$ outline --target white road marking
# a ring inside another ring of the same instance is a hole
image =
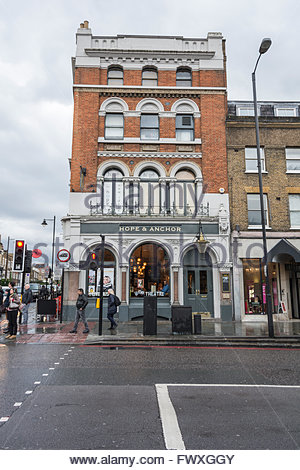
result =
[[[15,402],[14,405],[16,407],[20,407],[22,404],[22,402]]]
[[[156,384],[156,389],[159,408],[162,425],[165,444],[167,450],[185,450],[185,446],[182,437],[180,429],[178,423],[176,413],[173,406],[169,396],[168,389],[168,385],[164,384]]]
[[[165,444],[167,450],[185,450],[185,446],[182,437],[178,422],[176,413],[170,398],[168,391],[168,387],[217,387],[221,388],[223,387],[246,388],[257,388],[255,389],[264,388],[300,389],[300,385],[282,385],[260,384],[196,384],[169,383],[165,384],[155,384],[160,414],[162,425]]]
[[[34,391],[31,390],[29,390],[24,393],[28,395],[30,394]]]
[[[65,356],[68,356],[68,353],[64,353]]]
[[[58,362],[53,363],[56,365],[57,365],[61,364]]]
[[[50,374],[42,374],[42,376],[48,376]]]
[[[177,387],[240,387],[265,388],[292,388],[299,389],[300,385],[281,385],[259,384],[190,384],[181,384],[172,383],[168,384],[160,384],[168,387],[172,386]]]
[[[36,381],[35,383],[34,381],[34,385],[38,385],[42,383],[40,381]]]
[[[55,370],[55,368],[54,367],[50,367],[49,370]]]
[[[0,422],[7,422],[9,419],[9,417],[1,417],[0,420]]]

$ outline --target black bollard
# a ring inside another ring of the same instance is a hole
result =
[[[155,296],[146,296],[148,297],[144,297],[144,307],[143,328],[143,335],[157,335],[157,297]]]

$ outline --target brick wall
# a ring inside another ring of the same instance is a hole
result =
[[[267,174],[263,174],[263,183],[264,193],[268,194],[270,225],[273,231],[285,231],[290,229],[289,206],[288,195],[294,193],[300,194],[300,174],[286,174],[286,165],[285,146],[300,146],[300,122],[286,126],[283,122],[280,126],[274,118],[273,123],[260,123],[260,144],[264,149]],[[245,173],[245,147],[255,147],[256,143],[254,123],[243,126],[241,122],[231,122],[227,124],[228,154],[228,167],[231,221],[233,230],[236,224],[240,225],[240,229],[244,231],[248,229],[247,193],[259,193],[258,174]]]
[[[104,137],[105,118],[99,115],[100,104],[111,96],[120,96],[127,102],[129,110],[135,110],[138,103],[146,97],[152,97],[159,100],[166,111],[170,111],[174,102],[184,96],[195,101],[200,110],[201,118],[195,118],[195,138],[202,138],[202,145],[191,142],[186,142],[185,151],[191,153],[202,152],[202,159],[196,157],[193,161],[197,163],[202,167],[204,180],[207,192],[218,192],[221,187],[228,189],[227,178],[226,147],[225,131],[226,97],[224,93],[199,93],[195,96],[191,93],[173,91],[164,95],[159,90],[146,92],[142,90],[134,92],[125,90],[108,93],[95,89],[85,89],[76,89],[74,93],[74,116],[73,139],[71,170],[71,191],[91,191],[91,186],[96,184],[97,169],[102,160],[97,155],[97,151],[110,150],[108,143],[98,143],[98,137]],[[107,83],[107,70],[95,68],[80,68],[75,70],[75,83],[95,85]],[[193,86],[225,86],[225,73],[218,71],[193,72]],[[140,118],[133,116],[125,116],[124,123],[124,137],[140,138]],[[160,121],[160,138],[175,138],[175,118],[161,116]],[[176,86],[176,70],[173,71],[159,71],[157,83],[161,86]],[[124,70],[124,85],[140,86],[141,82],[141,70]],[[185,153],[176,142],[160,144],[153,141],[153,152],[175,152],[182,151],[183,160]],[[144,143],[126,143],[121,141],[118,145],[118,150],[126,152],[144,152]],[[167,175],[173,164],[178,163],[178,160],[171,157],[159,160],[165,167]],[[141,162],[141,158],[131,166],[132,157],[121,161],[128,163],[132,175],[135,165]],[[87,168],[87,174],[83,181],[81,177],[80,166]]]

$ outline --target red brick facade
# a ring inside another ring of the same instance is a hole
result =
[[[105,115],[99,115],[99,110],[102,103],[109,98],[118,96],[127,103],[129,111],[135,111],[138,104],[144,98],[154,98],[159,101],[166,112],[170,112],[173,104],[179,99],[186,98],[195,102],[200,112],[200,116],[194,119],[195,142],[186,142],[186,145],[178,145],[175,140],[175,115],[171,117],[160,116],[160,140],[151,142],[153,152],[170,153],[169,159],[160,158],[160,163],[164,165],[167,175],[171,172],[172,165],[179,160],[172,158],[172,153],[181,152],[183,160],[186,153],[199,154],[189,160],[198,164],[201,168],[206,192],[211,193],[218,193],[221,187],[228,193],[227,175],[226,142],[225,122],[227,106],[226,87],[226,70],[201,70],[192,72],[192,87],[176,88],[176,70],[158,70],[158,88],[152,88],[142,87],[142,65],[140,70],[124,69],[124,77],[123,86],[114,88],[107,86],[107,68],[77,67],[75,71],[74,86],[74,113],[73,144],[71,170],[71,191],[91,192],[91,185],[96,185],[97,170],[103,159],[98,156],[98,152],[115,150],[125,152],[144,152],[144,143],[139,140],[140,134],[140,116],[124,115],[124,139],[112,145],[104,140],[105,122]],[[128,165],[132,157],[127,158],[123,156],[121,160],[129,166],[129,174],[133,175],[136,164]],[[83,185],[80,177],[80,166],[88,169]],[[128,138],[135,138],[137,142],[127,142]],[[225,58],[224,45],[223,40],[223,53]],[[140,157],[136,163],[142,162]],[[89,85],[88,89],[82,86]],[[174,139],[170,144],[169,139]]]

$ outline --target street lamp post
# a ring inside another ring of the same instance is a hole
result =
[[[54,256],[54,250],[55,234],[55,230],[56,218],[54,215],[53,219],[44,219],[41,225],[45,227],[45,226],[49,225],[47,223],[47,221],[52,221],[53,223],[53,229],[52,246],[52,254],[51,271],[50,288],[51,298],[52,300],[53,290],[53,274]]]
[[[260,144],[259,133],[258,112],[257,102],[256,87],[256,79],[255,74],[261,55],[265,53],[270,47],[272,42],[270,38],[266,38],[262,40],[259,51],[259,56],[256,63],[254,70],[252,74],[253,96],[254,103],[255,121],[256,136],[257,158],[257,162],[259,181],[260,206],[261,214],[262,235],[263,241],[264,265],[265,276],[266,282],[266,304],[268,324],[268,329],[269,337],[274,338],[274,329],[272,311],[271,293],[270,289],[269,276],[267,254],[266,226],[264,206],[264,198],[263,191],[262,174],[261,161]]]
[[[100,234],[101,240],[101,265],[100,286],[100,290],[99,295],[100,299],[99,308],[99,316],[98,335],[100,336],[102,335],[102,331],[103,313],[103,291],[104,271],[104,262],[105,242],[105,236],[101,235]]]

